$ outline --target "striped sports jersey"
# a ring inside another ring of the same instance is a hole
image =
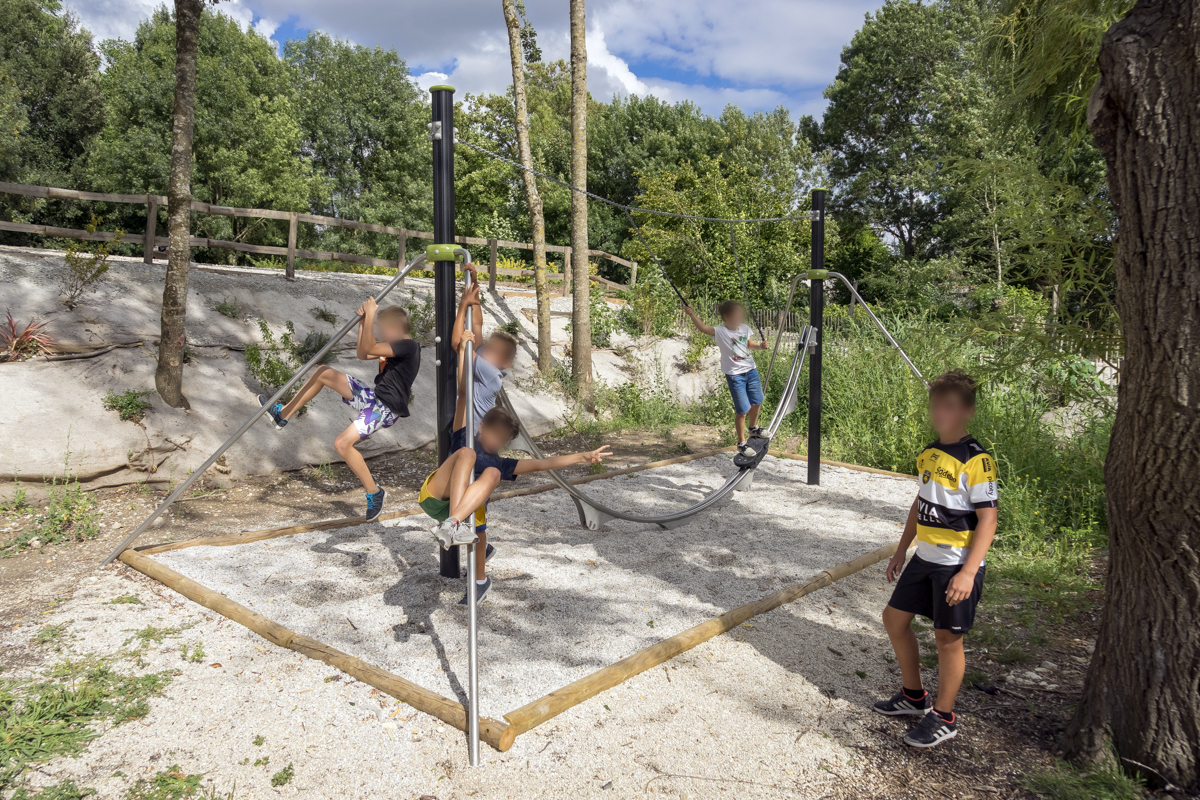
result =
[[[966,562],[978,520],[976,509],[997,507],[997,472],[994,460],[974,438],[968,435],[954,444],[933,443],[922,452],[917,463],[920,483],[917,519],[917,555],[925,561],[938,564],[956,565]]]

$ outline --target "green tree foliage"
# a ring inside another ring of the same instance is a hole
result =
[[[0,0],[0,71],[17,84],[19,101],[28,125],[22,136],[23,169],[20,176],[27,182],[66,184],[74,178],[74,167],[104,123],[105,107],[100,85],[99,58],[93,47],[91,34],[80,28],[74,15],[53,0]]]
[[[393,51],[359,46],[314,30],[305,39],[286,42],[282,57],[295,76],[297,116],[301,132],[301,151],[307,155],[320,190],[311,202],[315,213],[410,228],[430,227],[432,192],[425,126],[429,116],[427,100],[414,84],[405,63]],[[395,257],[396,241],[362,242],[363,235],[344,229],[326,232],[322,238],[325,249],[373,253],[372,246],[391,249],[384,257]]]
[[[944,172],[947,160],[969,153],[969,135],[978,115],[981,91],[967,52],[966,41],[979,30],[978,16],[944,2],[924,4],[915,0],[890,0],[867,20],[841,55],[842,64],[835,80],[824,92],[829,102],[817,140],[830,154],[830,173],[834,182],[833,209],[848,227],[869,226],[895,240],[902,257],[931,257],[954,248],[942,229],[946,221],[958,213],[964,200]]]
[[[310,195],[320,189],[307,160],[300,157],[301,131],[297,118],[292,72],[277,56],[271,43],[223,14],[205,11],[200,30],[194,134],[192,189],[194,199],[219,205],[286,210],[308,210]],[[163,193],[168,181],[175,66],[173,15],[162,7],[140,25],[133,41],[109,40],[101,45],[108,67],[102,80],[110,114],[89,165],[93,183],[104,191]],[[193,222],[193,234],[212,238],[274,244],[286,243],[286,227],[277,221],[198,215]],[[198,252],[197,258],[230,259],[229,251]]]

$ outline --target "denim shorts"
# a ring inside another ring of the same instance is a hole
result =
[[[752,406],[757,406],[763,404],[764,396],[759,375],[757,369],[753,369],[747,372],[735,375],[726,375],[727,382],[733,401],[734,409],[736,414],[746,414]]]

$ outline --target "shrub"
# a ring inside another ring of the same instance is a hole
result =
[[[676,319],[679,301],[667,283],[654,271],[648,271],[646,277],[640,281],[635,288],[624,293],[627,304],[618,317],[619,325],[632,336],[651,335],[667,337],[676,335]]]
[[[611,345],[611,337],[617,328],[617,315],[605,299],[604,292],[598,289],[592,289],[590,295],[590,310],[591,342],[593,347],[606,348]]]
[[[18,331],[18,325],[9,311],[4,327],[0,327],[0,347],[4,348],[0,355],[0,361],[20,361],[44,353],[50,353],[55,339],[44,331],[48,323],[38,321],[33,317],[23,330]]]
[[[432,293],[426,294],[424,300],[418,303],[415,292],[410,292],[410,298],[412,302],[408,309],[411,334],[413,338],[431,338],[434,330],[435,320],[434,303]]]
[[[305,337],[303,341],[296,346],[295,353],[297,360],[302,364],[306,363],[316,356],[319,351],[329,342],[331,337],[327,334],[316,331],[310,331]],[[327,364],[334,360],[336,354],[332,349],[325,354],[320,363]]]
[[[250,376],[267,391],[272,393],[282,386],[329,341],[329,335],[312,331],[301,341],[297,343],[294,325],[291,321],[285,323],[283,332],[277,339],[265,320],[259,319],[258,323],[263,343],[248,343],[245,352],[245,363]],[[283,397],[282,402],[287,403],[298,389],[294,387]],[[333,356],[332,350],[323,361],[331,361]]]
[[[232,319],[238,318],[240,311],[239,305],[235,299],[229,298],[225,298],[215,306],[215,310],[222,315]]]
[[[523,335],[523,329],[520,323],[517,319],[512,319],[498,326],[497,330],[504,332],[516,337]]]
[[[92,251],[85,250],[80,242],[72,241],[68,246],[65,256],[66,268],[60,278],[60,294],[64,296],[64,303],[69,307],[73,307],[84,293],[95,288],[101,283],[107,280],[108,260],[112,249],[122,241],[125,232],[116,230],[111,241],[98,243]],[[104,219],[93,214],[85,227],[87,233],[94,233]]]
[[[311,313],[318,319],[332,325],[336,325],[338,321],[338,317],[334,311],[324,306],[310,308]]]
[[[705,357],[714,345],[713,339],[691,325],[687,335],[688,343],[681,360],[681,369],[686,373],[698,372]]]
[[[102,400],[104,409],[116,411],[122,421],[141,421],[144,417],[146,411],[152,407],[152,403],[144,399],[151,391],[143,391],[129,390],[120,394],[108,392]]]

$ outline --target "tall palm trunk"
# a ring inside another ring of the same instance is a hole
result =
[[[176,76],[168,198],[168,224],[169,250],[161,314],[161,327],[155,383],[159,395],[167,405],[177,408],[185,404],[182,388],[183,364],[186,344],[185,317],[190,257],[190,221],[193,126],[195,103],[198,38],[204,0],[175,0],[176,36]]]
[[[573,282],[572,347],[572,376],[583,400],[590,405],[592,392],[590,297],[590,282],[588,272],[588,234],[587,197],[581,191],[572,191],[571,196],[571,238]],[[585,0],[570,0],[571,82],[571,125],[572,141],[571,164],[571,184],[578,189],[587,189],[587,144],[586,121],[588,101]]]
[[[552,368],[550,306],[547,273],[544,211],[533,170],[520,21],[515,0],[502,0],[503,12],[508,32],[513,80],[517,136],[520,162],[525,169],[523,179],[530,211],[534,251],[535,290],[537,306],[538,352],[538,370],[546,374]]]
[[[1101,755],[1110,740],[1124,769],[1141,771],[1152,785],[1173,784],[1187,794],[1200,792],[1200,482],[1195,478],[1200,471],[1200,103],[1200,9],[1193,0],[1142,0],[1105,34],[1098,59],[1101,75],[1088,104],[1089,125],[1108,166],[1107,180],[1119,220],[1115,248],[1117,308],[1121,318],[1125,350],[1116,417],[1105,469],[1110,545],[1106,600],[1096,647],[1081,700],[1067,734],[1067,754],[1083,760]]]

